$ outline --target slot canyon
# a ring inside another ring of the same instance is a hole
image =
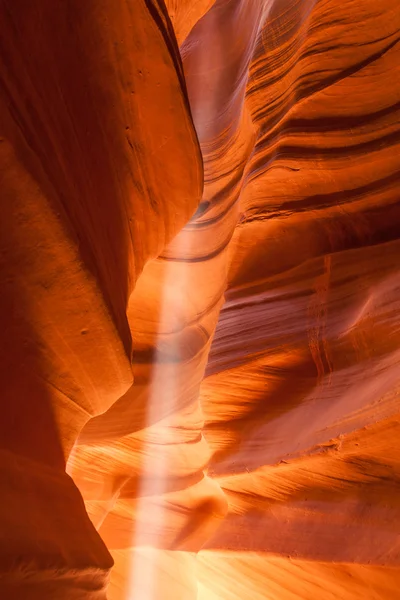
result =
[[[0,600],[400,600],[400,0],[0,0],[0,330],[1,334],[0,501]]]

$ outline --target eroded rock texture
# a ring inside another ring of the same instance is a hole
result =
[[[0,134],[2,210],[0,243],[2,420],[0,425],[1,507],[0,597],[112,600],[295,600],[336,599],[397,600],[400,587],[399,505],[400,215],[399,190],[400,10],[396,0],[170,0],[0,1]]]

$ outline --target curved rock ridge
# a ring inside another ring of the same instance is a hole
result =
[[[130,387],[133,379],[131,365],[132,343],[126,309],[132,290],[146,262],[157,255],[196,210],[202,192],[202,161],[192,121],[178,48],[172,29],[165,26],[163,9],[142,1],[109,0],[26,3],[22,0],[1,0],[1,89],[0,94],[2,219],[0,236],[2,417],[0,426],[1,524],[0,597],[103,598],[112,559],[89,520],[79,492],[65,473],[65,463],[84,423],[112,406]]]
[[[246,600],[314,600],[322,594],[331,600],[397,600],[400,582],[398,482],[399,474],[399,308],[400,206],[399,202],[400,8],[397,0],[170,0],[125,0],[27,4],[21,0],[1,0],[1,184],[4,195],[0,242],[0,280],[2,285],[4,416],[1,426],[2,532],[0,587],[3,597],[129,600]]]

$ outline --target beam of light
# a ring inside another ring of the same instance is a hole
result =
[[[128,575],[128,592],[126,600],[154,600],[156,596],[157,566],[152,558],[151,552],[146,551],[147,560],[143,560],[134,550],[150,548],[147,526],[149,514],[149,505],[151,504],[151,532],[158,532],[156,537],[161,536],[166,516],[162,501],[151,503],[153,498],[161,498],[167,489],[168,479],[171,469],[169,452],[162,452],[162,446],[171,443],[171,436],[168,432],[168,427],[162,427],[157,430],[157,440],[151,426],[160,420],[158,410],[162,403],[162,414],[173,415],[176,409],[179,390],[179,370],[181,366],[176,358],[180,352],[180,338],[185,324],[182,316],[181,327],[167,337],[167,342],[162,344],[161,334],[156,341],[156,350],[151,379],[149,386],[150,392],[146,409],[146,423],[150,423],[150,429],[145,428],[142,448],[143,462],[135,514],[135,530],[132,548],[133,552],[130,571]],[[168,331],[171,323],[171,310],[176,311],[174,317],[175,324],[181,306],[190,298],[192,283],[189,275],[190,263],[167,261],[160,305],[159,332]],[[183,258],[191,255],[194,231],[187,227],[179,235],[174,242],[174,253]],[[145,450],[156,440],[157,451],[152,453]],[[151,534],[151,547],[162,548]]]

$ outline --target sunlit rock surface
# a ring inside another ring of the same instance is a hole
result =
[[[2,210],[0,241],[2,418],[0,426],[1,524],[0,596],[9,599],[138,600],[336,600],[397,600],[400,587],[400,419],[399,400],[400,378],[400,8],[398,0],[141,0],[55,1],[0,0],[0,166]]]

